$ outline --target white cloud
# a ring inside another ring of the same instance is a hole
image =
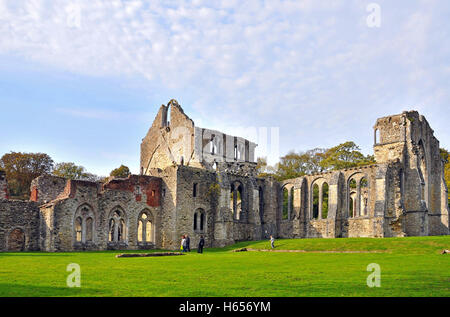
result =
[[[379,2],[382,9],[382,25],[380,29],[370,29],[364,23],[367,13],[362,2],[308,0],[302,1],[165,1],[121,1],[117,0],[61,1],[57,2],[41,0],[17,1],[0,0],[0,54],[15,55],[67,71],[95,76],[141,76],[155,87],[165,87],[177,95],[167,97],[184,98],[177,93],[188,90],[195,98],[192,107],[210,127],[232,125],[280,126],[285,128],[282,147],[304,149],[312,144],[326,146],[345,138],[353,138],[359,143],[371,144],[371,128],[366,122],[374,122],[376,117],[403,110],[410,103],[435,102],[425,111],[434,112],[450,101],[442,80],[449,79],[448,67],[432,62],[433,57],[448,58],[449,50],[448,38],[450,30],[444,12],[449,12],[447,1],[423,2],[417,1]],[[104,117],[102,112],[78,112],[72,109],[67,114],[89,117]],[[105,117],[114,118],[120,114],[108,113]]]

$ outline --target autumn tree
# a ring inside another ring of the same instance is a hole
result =
[[[114,169],[115,170],[111,171],[110,176],[113,176],[119,178],[127,178],[131,173],[128,167],[123,165],[119,166],[121,167]]]
[[[43,174],[49,174],[53,168],[54,162],[49,155],[42,153],[33,153],[12,152],[2,155],[0,161],[0,167],[5,170],[9,186],[10,193],[13,198],[28,199],[30,192],[30,186],[33,179]]]
[[[79,166],[72,162],[62,162],[56,164],[52,173],[53,175],[69,179],[78,180],[94,181],[99,181],[100,177],[94,174],[87,172],[83,166]]]

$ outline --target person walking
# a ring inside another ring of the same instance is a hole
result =
[[[186,252],[186,240],[184,235],[183,235],[181,240],[181,244],[180,248],[182,252]]]
[[[186,251],[189,252],[190,252],[190,238],[187,234],[185,238],[186,240]]]
[[[203,253],[203,249],[205,242],[203,235],[202,237],[201,235],[200,240],[198,246],[197,252],[199,253]]]
[[[270,238],[271,248],[274,249],[275,248],[274,243],[275,240],[273,236],[271,234]]]

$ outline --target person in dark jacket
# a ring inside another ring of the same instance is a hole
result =
[[[186,240],[186,251],[189,252],[190,252],[190,238],[187,234],[185,238]]]
[[[197,252],[199,253],[203,253],[203,249],[205,242],[203,235],[202,237],[201,235],[200,240],[198,245],[198,249]]]

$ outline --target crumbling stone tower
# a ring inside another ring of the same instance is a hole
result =
[[[433,235],[448,234],[448,212],[447,191],[444,175],[444,163],[440,155],[439,141],[435,137],[426,119],[416,111],[406,111],[401,114],[379,118],[374,126],[375,136],[374,154],[378,164],[389,163],[396,169],[396,174],[392,178],[397,180],[398,185],[395,194],[395,212],[403,221],[403,229],[407,235]]]
[[[141,144],[141,174],[147,174],[151,168],[157,168],[164,169],[169,166],[186,165],[184,166],[196,167],[213,171],[217,168],[220,163],[227,162],[235,162],[239,163],[248,162],[255,162],[255,149],[257,145],[241,137],[231,136],[218,131],[197,127],[195,126],[193,121],[186,115],[181,107],[176,100],[172,99],[166,106],[162,105],[159,110],[151,127]]]

